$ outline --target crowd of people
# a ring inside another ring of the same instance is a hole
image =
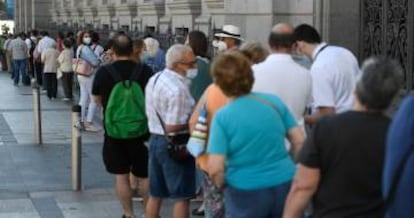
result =
[[[99,34],[92,32],[80,32],[76,43],[73,34],[62,35],[55,41],[42,31],[40,40],[34,30],[28,38],[23,33],[4,43],[8,63],[13,61],[13,67],[6,63],[16,86],[19,82],[19,75],[25,76],[27,59],[32,67],[27,72],[44,86],[50,99],[56,98],[56,77],[61,78],[66,101],[72,99],[73,76],[75,71],[80,88],[83,127],[90,132],[99,130],[91,121],[97,107],[103,109],[104,121],[103,160],[107,171],[115,176],[115,189],[123,209],[123,218],[135,217],[132,199],[138,191],[143,198],[144,218],[159,218],[163,200],[172,198],[174,206],[171,218],[190,218],[190,199],[202,194],[203,204],[192,213],[209,218],[243,218],[356,217],[413,217],[414,176],[413,109],[413,97],[407,97],[393,120],[385,113],[401,89],[403,70],[399,63],[387,57],[371,57],[360,66],[357,59],[348,49],[324,42],[315,28],[305,23],[294,27],[286,23],[279,23],[269,30],[268,46],[257,42],[246,42],[242,37],[240,27],[225,24],[220,32],[214,34],[213,51],[209,52],[209,40],[202,31],[190,31],[185,43],[172,45],[166,52],[159,48],[159,42],[151,37],[136,40],[121,32],[112,36],[105,47],[99,46]],[[72,63],[72,59],[83,59],[92,70],[88,75],[78,74]]]

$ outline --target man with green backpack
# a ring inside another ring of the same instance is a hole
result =
[[[112,49],[114,52],[116,62],[101,67],[97,72],[94,81],[92,90],[96,103],[103,107],[104,117],[104,127],[105,131],[103,151],[103,158],[105,166],[108,172],[115,175],[116,179],[116,192],[123,208],[123,217],[128,218],[134,217],[132,198],[134,191],[131,187],[131,183],[129,179],[130,172],[136,177],[140,178],[140,191],[146,192],[147,188],[148,166],[148,152],[147,147],[143,144],[149,135],[145,110],[145,105],[144,92],[146,84],[152,73],[150,68],[143,64],[132,61],[131,58],[133,50],[133,46],[131,38],[124,34],[120,34],[114,37],[114,43]],[[145,197],[148,193],[140,193]]]

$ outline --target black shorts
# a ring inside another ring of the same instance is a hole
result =
[[[103,150],[103,160],[107,171],[112,174],[126,174],[131,173],[137,177],[142,178],[148,178],[148,150],[141,139],[125,140],[115,140],[105,136]]]

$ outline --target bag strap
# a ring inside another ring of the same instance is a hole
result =
[[[394,177],[391,183],[390,189],[387,197],[385,200],[385,205],[387,209],[388,207],[394,199],[395,198],[395,194],[399,183],[402,176],[402,173],[404,169],[405,164],[408,160],[410,156],[414,151],[414,145],[411,145],[411,146],[408,151],[409,152],[404,153],[404,155],[400,163],[396,169],[396,172]]]
[[[247,96],[248,98],[253,99],[262,103],[270,107],[280,116],[281,116],[281,114],[278,108],[273,104],[266,100],[262,98],[257,96],[258,95],[256,95],[251,94]]]
[[[122,82],[124,86],[126,86],[128,85],[124,82],[128,79],[123,79],[112,64],[107,64],[109,65],[105,65],[104,67],[109,73],[112,78],[116,83],[118,82]],[[142,74],[142,70],[143,66],[142,64],[138,64],[132,72],[129,78],[130,81],[140,80],[139,79]]]
[[[156,108],[154,106],[154,110],[159,120],[161,125],[164,132],[164,135],[167,139],[168,140],[170,139],[167,137],[167,133],[166,129],[165,124],[162,119]],[[159,78],[163,72],[162,70],[157,76],[154,81],[153,86],[153,94],[154,92],[155,86]]]

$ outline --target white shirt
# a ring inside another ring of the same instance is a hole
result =
[[[303,116],[307,105],[311,103],[312,97],[312,79],[308,70],[296,63],[290,55],[286,54],[270,54],[264,62],[252,66],[254,73],[255,81],[253,87],[253,91],[262,92],[277,95],[285,103],[290,110],[292,114],[299,123],[303,123]]]
[[[156,112],[159,114],[163,122],[167,125],[180,125],[187,124],[194,107],[195,102],[190,93],[189,88],[190,80],[187,78],[175,72],[167,69],[158,73],[151,77],[145,89],[146,109],[148,120],[148,125],[151,133],[154,134],[164,135],[164,132]],[[157,79],[155,86],[153,82]]]
[[[97,56],[97,57],[101,57],[101,56],[104,52],[104,48],[100,45],[99,44],[95,44],[91,46],[92,49]]]
[[[44,50],[51,47],[56,44],[56,41],[48,36],[44,36],[39,42],[37,48],[37,53],[41,54]]]
[[[37,41],[36,37],[31,36],[30,38],[26,38],[25,42],[27,46],[28,50],[28,54],[30,57],[30,53],[29,53],[31,49],[32,45],[32,41],[33,41],[35,45],[37,42]]]
[[[313,52],[312,57],[314,61],[310,70],[312,76],[313,86],[313,108],[315,109],[319,107],[335,107],[336,113],[340,113],[352,109],[353,103],[353,95],[356,85],[357,78],[360,73],[360,69],[356,57],[348,50],[344,48],[330,45],[326,47],[327,43],[321,43]]]
[[[8,40],[7,38],[4,44],[3,49],[7,51],[10,51],[10,43],[12,39],[8,38]]]

